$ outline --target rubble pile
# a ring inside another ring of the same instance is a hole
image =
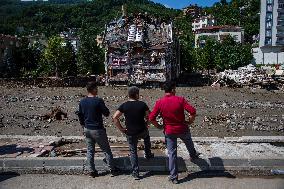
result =
[[[204,116],[202,123],[202,127],[211,127],[217,124],[226,127],[228,132],[235,132],[239,130],[267,131],[284,132],[284,114],[280,115],[274,114],[270,115],[266,115],[266,111],[276,110],[281,111],[284,107],[284,102],[280,102],[274,103],[268,101],[263,103],[259,102],[249,101],[238,101],[231,103],[225,103],[218,105],[212,106],[213,109],[221,111],[221,109],[226,112],[230,109],[238,110],[242,110],[241,112],[227,113],[220,113],[216,115],[212,115]],[[257,109],[261,109],[264,115],[251,115],[250,112]]]
[[[274,89],[280,89],[284,90],[283,85],[284,87],[284,75],[283,70],[277,70],[274,68],[267,66],[263,66],[259,68],[255,67],[255,66],[251,64],[244,67],[241,67],[236,70],[225,70],[225,71],[218,74],[218,79],[212,85],[213,87],[219,85],[223,86],[236,87],[241,87],[245,86],[256,87]]]
[[[142,84],[148,82],[164,82],[167,80],[178,77],[179,70],[178,61],[179,59],[178,44],[173,35],[173,23],[169,20],[163,20],[158,18],[150,17],[147,13],[143,14],[139,13],[138,15],[123,16],[119,19],[111,22],[106,26],[103,43],[107,50],[106,53],[106,57],[105,66],[107,74],[107,82],[109,83],[122,82],[134,84]]]
[[[46,156],[53,152],[60,139],[48,139],[50,138],[42,139],[27,139],[23,138],[21,139],[0,139],[0,158],[17,158],[22,157],[20,158],[27,157],[41,157]]]
[[[3,122],[4,116],[2,114],[0,117],[0,127],[4,127],[4,123]]]
[[[54,107],[56,108],[52,108],[51,112],[47,114],[46,113],[43,117],[43,120],[48,120],[50,122],[53,120],[61,120],[65,118],[67,118],[67,113],[63,112],[60,107]]]

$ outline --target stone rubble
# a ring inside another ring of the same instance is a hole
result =
[[[212,85],[212,87],[218,86],[241,87],[247,86],[252,87],[257,87],[271,89],[273,90],[278,89],[284,90],[284,75],[283,71],[281,67],[278,69],[266,66],[262,66],[258,68],[251,64],[248,65],[243,67],[241,67],[236,70],[225,70],[225,71],[218,74],[218,78]]]
[[[108,23],[105,30],[103,43],[107,50],[106,53],[106,60],[105,65],[107,73],[107,83],[123,83],[142,84],[146,82],[164,82],[172,77],[177,77],[177,73],[179,72],[176,59],[178,55],[177,49],[177,44],[174,40],[173,31],[173,26],[171,20],[163,20],[149,16],[147,13],[143,14],[140,13],[136,15],[123,16],[119,19]]]
[[[54,150],[56,144],[58,144],[60,139],[56,141],[42,138],[43,139],[27,139],[29,140],[22,138],[24,139],[8,139],[4,140],[4,139],[0,140],[0,158],[12,158],[33,157],[42,157],[47,155]]]

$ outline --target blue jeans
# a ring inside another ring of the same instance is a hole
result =
[[[170,179],[178,179],[178,174],[177,155],[177,138],[179,138],[184,142],[189,153],[191,157],[195,156],[196,155],[196,151],[194,147],[194,144],[192,140],[190,132],[187,132],[187,133],[175,135],[174,134],[168,135],[166,134],[165,136],[169,159],[169,163]]]
[[[84,128],[84,132],[86,137],[87,151],[87,170],[92,172],[96,171],[94,162],[95,144],[97,143],[103,152],[104,152],[107,164],[108,164],[108,166],[111,170],[115,168],[114,165],[113,156],[108,140],[106,132],[104,129],[98,130],[92,130]]]
[[[129,145],[130,154],[130,158],[132,169],[132,173],[136,174],[139,173],[139,168],[138,159],[137,148],[138,140],[140,139],[144,139],[144,146],[145,156],[147,156],[151,155],[151,145],[150,138],[149,134],[148,129],[143,132],[143,133],[133,136],[128,136],[127,134],[127,138]]]

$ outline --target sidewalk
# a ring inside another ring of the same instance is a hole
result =
[[[23,175],[12,175],[0,176],[0,189],[13,189],[17,188],[26,189],[76,189],[131,189],[153,189],[157,188],[162,189],[176,188],[189,189],[283,189],[284,183],[284,178],[250,178],[252,177],[244,178],[239,178],[229,177],[225,175],[217,175],[211,176],[191,174],[191,175],[184,174],[180,175],[180,184],[174,185],[167,181],[167,175],[148,174],[142,173],[143,179],[139,181],[134,181],[130,175],[122,175],[115,177],[111,177],[108,175],[95,178],[89,178],[88,176],[76,175],[52,175],[48,174],[42,175],[31,175],[27,174]]]
[[[205,138],[194,138],[196,148],[201,154],[201,158],[193,162],[190,161],[188,154],[183,143],[179,143],[178,147],[179,163],[179,170],[183,172],[185,171],[190,172],[214,170],[243,175],[270,175],[272,170],[279,169],[284,170],[284,137],[262,137],[248,137],[226,138],[222,139],[213,137]],[[20,173],[47,173],[70,174],[82,174],[85,170],[86,161],[85,156],[86,151],[83,137],[73,137],[19,136],[10,136],[0,135],[0,172],[6,172],[10,171]],[[151,160],[146,160],[143,156],[143,145],[139,152],[139,161],[141,171],[159,171],[164,172],[168,170],[168,162],[167,153],[163,142],[164,138],[152,138],[153,146],[156,157]],[[128,156],[128,148],[124,138],[114,137],[110,137],[111,146],[114,153],[115,159],[117,166],[124,170],[130,170],[130,162]],[[107,169],[103,161],[103,154],[98,150],[95,159],[95,163],[98,170],[103,171]],[[74,152],[68,154],[69,157],[63,157],[67,154],[58,152],[67,152]]]

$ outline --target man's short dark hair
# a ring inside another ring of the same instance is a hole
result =
[[[164,83],[163,88],[166,94],[167,93],[171,93],[176,87],[176,83],[174,82],[169,81],[169,82]]]
[[[134,99],[138,96],[136,95],[139,95],[139,88],[135,86],[133,86],[129,88],[128,91],[128,96],[133,99]]]
[[[94,91],[96,88],[97,90],[97,86],[96,82],[92,81],[93,82],[88,82],[86,86],[88,92],[90,93]]]

